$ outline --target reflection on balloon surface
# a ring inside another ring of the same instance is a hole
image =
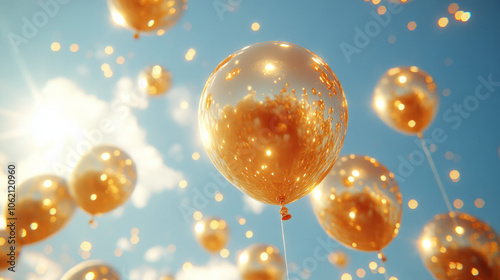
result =
[[[379,251],[390,243],[394,237],[398,234],[400,225],[402,208],[402,196],[392,173],[373,158],[367,156],[349,155],[341,157],[325,179],[313,192],[311,199],[315,214],[321,226],[331,237],[347,247],[365,251]]]
[[[478,279],[476,280],[496,279],[500,279],[500,258],[499,237],[495,231],[489,225],[469,214],[461,212],[451,212],[435,216],[435,218],[425,225],[420,237],[418,247],[421,258],[427,268],[436,279],[459,280]]]
[[[341,85],[327,64],[318,56],[299,46],[284,42],[265,42],[248,46],[226,58],[213,72],[206,84],[200,100],[199,111],[199,122],[201,135],[205,148],[213,163],[224,176],[241,191],[255,199],[268,204],[284,205],[299,199],[311,191],[326,175],[334,163],[342,146],[347,124],[347,105]]]
[[[374,107],[377,114],[386,124],[399,131],[410,134],[415,134],[424,131],[433,120],[438,111],[439,103],[439,93],[433,78],[422,70],[415,66],[409,67],[398,67],[389,69],[379,80],[374,90]]]

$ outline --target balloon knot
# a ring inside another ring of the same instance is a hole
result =
[[[139,39],[139,32],[136,32],[134,35],[135,40],[136,39]]]
[[[378,257],[382,262],[386,262],[387,260],[386,256],[381,252],[379,252],[378,255]]]
[[[284,206],[282,205],[280,210],[281,218],[284,221],[289,220],[292,216],[288,213],[288,209]]]

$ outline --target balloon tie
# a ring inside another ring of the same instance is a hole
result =
[[[380,251],[378,253],[378,257],[382,262],[386,262],[387,260],[386,256]]]
[[[136,33],[134,35],[134,39],[139,39],[139,33],[137,30]]]

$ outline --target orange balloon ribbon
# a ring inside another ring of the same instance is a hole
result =
[[[343,143],[347,125],[347,103],[340,83],[328,65],[318,56],[304,48],[287,42],[263,42],[246,47],[231,55],[221,62],[207,81],[200,100],[199,113],[199,121],[200,131],[205,149],[216,168],[235,186],[244,193],[261,202],[281,206],[282,219],[287,220],[291,217],[285,205],[300,199],[314,189],[324,178],[335,162]]]

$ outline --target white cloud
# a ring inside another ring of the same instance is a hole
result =
[[[197,280],[201,279],[206,280],[240,280],[241,278],[238,268],[233,264],[228,262],[222,261],[210,261],[207,265],[203,266],[193,266],[193,268],[186,271],[179,271],[174,279],[179,280]]]
[[[117,240],[117,244],[116,246],[121,249],[125,251],[130,251],[135,247],[130,243],[129,239],[125,238],[126,237],[122,237]]]
[[[145,256],[144,254],[144,259],[149,262],[156,262],[158,261],[167,253],[166,248],[159,245],[152,247],[146,251]]]
[[[128,274],[129,279],[132,280],[155,280],[159,279],[159,274],[157,270],[152,267],[143,265],[143,266],[138,267],[131,270]]]
[[[57,78],[48,81],[37,97],[34,116],[23,126],[39,146],[34,148],[24,147],[24,153],[16,159],[19,165],[19,170],[23,170],[23,177],[26,178],[43,173],[52,173],[68,178],[71,171],[80,155],[86,151],[93,145],[109,144],[119,147],[129,154],[136,164],[138,175],[138,182],[131,199],[134,205],[139,208],[145,207],[152,195],[174,187],[183,177],[182,173],[165,165],[163,158],[157,149],[147,142],[145,130],[139,126],[137,119],[132,113],[128,104],[119,98],[110,102],[106,102],[84,92],[73,82],[65,78]],[[132,87],[132,80],[124,78],[118,83],[116,97],[124,96],[119,92],[125,92]],[[139,102],[141,107],[147,106]]]
[[[167,94],[167,113],[178,125],[185,126],[197,126],[198,106],[199,99],[192,97],[188,88],[186,87],[173,87]],[[187,108],[182,108],[181,105],[183,102],[187,102],[188,106]]]
[[[128,106],[140,109],[146,109],[149,104],[149,96],[142,91],[138,88],[137,83],[128,77],[124,77],[119,80],[116,87],[115,94],[115,100],[119,100]]]
[[[182,147],[180,144],[176,144],[172,146],[171,147],[168,152],[169,159],[170,158],[172,158],[176,160],[177,161],[182,161],[183,157],[182,152]]]
[[[247,195],[243,194],[244,209],[247,211],[250,211],[254,213],[255,214],[260,214],[264,210],[265,204],[258,201],[254,199]]]
[[[38,252],[23,252],[20,256],[22,268],[15,272],[25,274],[23,279],[34,279],[30,277],[35,276],[34,280],[35,279],[40,280],[49,280],[58,279],[62,276],[63,272],[62,266],[50,259],[43,254]],[[23,275],[19,275],[20,277],[19,279],[23,278]],[[36,274],[34,273],[36,270]]]

